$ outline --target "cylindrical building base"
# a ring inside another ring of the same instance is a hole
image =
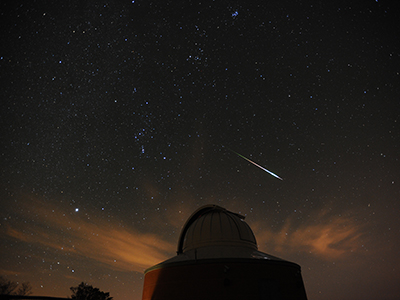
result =
[[[194,300],[198,299],[217,300],[227,299],[232,300],[236,299],[257,300],[300,300],[307,299],[299,265],[286,261],[233,258],[221,258],[166,264],[161,264],[146,271],[143,292],[143,300]]]

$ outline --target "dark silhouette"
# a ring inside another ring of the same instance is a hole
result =
[[[32,287],[29,282],[24,282],[19,285],[19,284],[13,281],[8,280],[2,276],[0,276],[0,295],[12,295],[25,296],[31,294]]]
[[[108,292],[103,292],[101,291],[97,288],[93,288],[93,286],[89,285],[86,283],[82,282],[78,287],[71,287],[70,290],[71,290],[73,294],[72,293],[71,299],[80,300],[112,300],[113,298],[114,297],[110,297]]]

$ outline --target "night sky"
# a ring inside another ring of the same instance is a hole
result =
[[[204,204],[216,204],[243,215],[254,232],[260,251],[300,264],[308,299],[380,300],[400,299],[400,120],[400,28],[395,1],[201,1],[137,1],[2,1],[0,35],[1,104],[1,221],[0,274],[10,280],[31,283],[34,295],[67,297],[71,295],[69,288],[84,281],[109,293],[116,300],[141,300],[144,269],[175,255],[180,230],[192,212]],[[239,156],[235,152],[278,175],[280,180]]]

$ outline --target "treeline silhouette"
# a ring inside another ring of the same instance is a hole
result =
[[[65,298],[59,297],[37,296],[30,296],[32,288],[29,282],[24,282],[20,284],[16,282],[8,280],[2,276],[0,276],[0,300],[65,300],[69,299],[76,300],[113,300],[113,297],[110,297],[110,292],[103,292],[89,284],[82,282],[76,287],[71,287],[72,296]]]

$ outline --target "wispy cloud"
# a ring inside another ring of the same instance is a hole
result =
[[[61,209],[47,206],[35,200],[25,204],[24,213],[30,220],[34,215],[34,221],[23,227],[22,223],[7,226],[6,235],[10,238],[26,243],[39,245],[47,249],[52,249],[61,252],[66,252],[70,255],[92,260],[115,270],[143,272],[144,269],[162,261],[168,258],[176,247],[158,235],[150,233],[141,233],[132,228],[124,227],[114,221],[110,222],[97,218],[89,218],[67,213]]]
[[[298,222],[295,218],[287,218],[281,227],[275,231],[272,230],[264,224],[256,223],[250,225],[254,230],[260,250],[266,248],[277,253],[286,253],[303,251],[325,259],[332,259],[343,258],[350,254],[360,250],[361,246],[360,238],[363,234],[362,227],[350,217],[342,216],[332,216],[326,210],[316,215],[309,216],[307,221]]]

